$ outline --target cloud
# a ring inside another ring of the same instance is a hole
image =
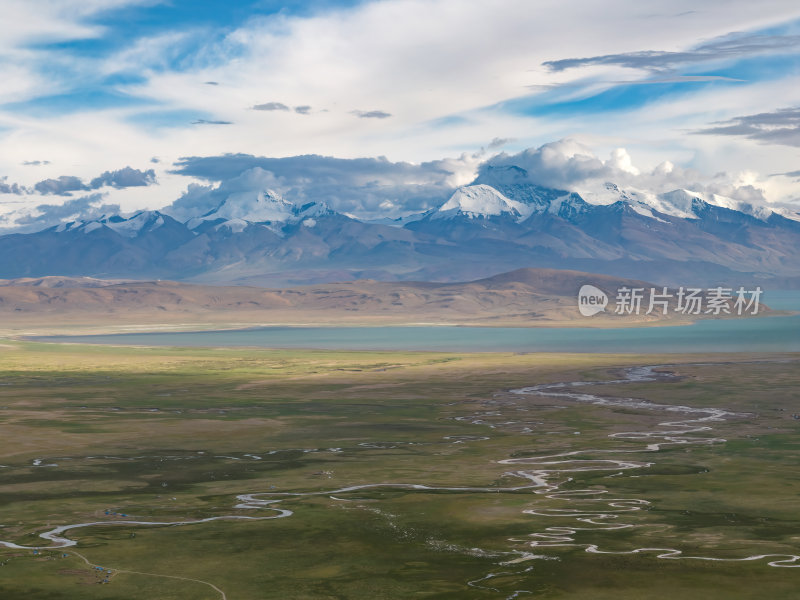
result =
[[[51,0],[46,11],[30,0],[8,0],[2,5],[10,17],[0,24],[0,119],[7,150],[0,172],[28,185],[31,170],[19,164],[23,158],[47,156],[56,165],[71,165],[84,179],[125,164],[145,164],[156,151],[165,164],[188,154],[214,156],[229,152],[283,156],[310,154],[356,156],[389,154],[392,160],[420,161],[472,151],[495,136],[519,136],[519,148],[580,133],[603,148],[603,158],[613,146],[624,146],[653,165],[658,153],[699,161],[709,172],[746,165],[770,172],[797,168],[781,147],[765,147],[755,156],[746,138],[685,135],[709,122],[769,110],[778,97],[784,107],[800,103],[800,91],[791,79],[792,29],[796,32],[800,6],[783,0],[711,2],[689,17],[676,18],[697,6],[692,0],[677,0],[666,9],[631,10],[629,1],[583,2],[563,11],[555,0],[499,0],[495,3],[465,3],[459,0],[392,0],[313,4],[300,11],[238,10],[235,21],[214,20],[216,8],[194,12],[189,23],[177,17],[149,27],[139,26],[163,14],[163,7],[130,6],[126,0]],[[736,86],[692,84],[627,86],[607,100],[617,111],[597,119],[592,103],[573,103],[594,91],[584,69],[549,70],[538,66],[574,57],[608,57],[596,70],[604,91],[610,82],[629,78],[664,82],[716,76],[751,80]],[[511,109],[510,101],[533,93],[531,89],[555,91],[547,100],[571,110],[547,114]],[[307,105],[310,118],[269,119],[269,132],[264,131],[264,114],[251,109],[254,103],[280,100],[289,110]],[[142,207],[178,196],[164,178],[148,195],[110,193],[115,202]],[[744,70],[711,68],[711,61],[777,56],[786,51],[785,60]],[[352,108],[379,108],[393,117],[378,122],[349,114]],[[92,97],[118,95],[141,103],[99,108]],[[192,122],[201,117],[228,119],[225,128]],[[30,113],[45,100],[52,111],[45,116]],[[60,175],[61,170],[37,170],[38,179]],[[683,95],[662,100],[662,93],[675,87]],[[169,115],[146,121],[144,115],[158,110]],[[630,96],[662,101],[639,103],[628,102]],[[73,98],[69,115],[63,107],[66,95]],[[625,60],[645,73],[626,71]],[[723,39],[720,33],[746,31]],[[687,73],[674,71],[687,65],[693,68]]]
[[[95,190],[105,187],[122,188],[146,186],[156,183],[156,178],[154,170],[143,171],[127,166],[119,170],[103,172],[100,176],[94,178],[87,185],[81,178],[74,176],[61,176],[57,178],[43,180],[35,184],[33,189],[37,193],[44,195],[52,195],[71,196],[73,192]]]
[[[751,172],[721,172],[711,176],[665,161],[652,168],[641,168],[624,148],[616,148],[602,158],[591,148],[573,139],[564,139],[514,153],[504,152],[490,156],[484,150],[455,157],[417,163],[391,161],[384,157],[350,159],[316,155],[303,155],[278,158],[241,154],[182,158],[174,164],[174,170],[161,175],[177,185],[173,188],[180,196],[161,210],[181,221],[207,213],[225,201],[248,202],[268,189],[276,191],[298,206],[311,202],[325,202],[335,210],[364,219],[402,216],[442,205],[457,187],[478,181],[495,185],[514,173],[514,183],[527,183],[581,193],[588,201],[604,202],[610,197],[604,183],[614,182],[624,189],[656,193],[682,188],[701,193],[718,194],[757,205],[764,205],[766,180]],[[19,225],[32,230],[66,219],[74,220],[94,218],[120,207],[106,199],[116,189],[156,184],[155,171],[126,168],[108,171],[86,183],[79,178],[65,176],[38,183],[35,192],[66,196],[80,190],[106,188],[106,194],[93,194],[60,203],[44,203],[16,218]],[[28,194],[34,191],[9,184],[3,178],[0,182],[0,193]],[[496,137],[487,146],[496,149],[510,140]],[[186,185],[184,177],[197,181]],[[784,176],[793,177],[797,173],[787,172]]]
[[[100,193],[96,193],[68,200],[60,204],[41,204],[35,207],[33,213],[22,216],[16,219],[16,230],[21,232],[32,231],[37,231],[66,222],[82,220],[90,220],[109,215],[119,214],[121,210],[118,204],[103,203],[104,195]]]
[[[37,182],[34,186],[35,191],[44,195],[60,195],[69,196],[72,192],[79,191],[86,191],[90,190],[79,177],[71,176],[61,176],[54,179],[47,179]]]
[[[419,163],[391,161],[383,157],[349,159],[315,155],[303,155],[278,158],[241,154],[183,158],[176,162],[172,174],[195,178],[206,183],[191,183],[179,198],[162,210],[181,221],[207,213],[226,201],[250,201],[266,190],[274,190],[296,205],[312,202],[326,203],[335,210],[364,219],[399,216],[422,211],[443,204],[457,187],[479,181],[492,184],[494,179],[506,177],[503,167],[520,167],[525,175],[515,175],[515,183],[526,182],[542,186],[581,193],[588,201],[607,202],[606,182],[614,182],[624,189],[660,193],[682,188],[701,193],[717,194],[757,205],[765,204],[764,181],[752,172],[720,172],[711,176],[665,161],[652,168],[641,168],[624,148],[616,148],[605,157],[598,156],[593,149],[573,139],[564,139],[514,153],[501,153],[491,156],[475,153]],[[508,139],[496,138],[488,145],[495,148],[507,143]]]
[[[299,114],[306,115],[310,114],[311,109],[312,107],[308,105],[299,105],[301,106],[296,106],[294,107],[294,111]]]
[[[198,119],[192,122],[193,125],[232,125],[233,123],[229,121],[219,120],[214,120]]]
[[[214,81],[208,81],[204,82],[205,85],[216,86],[220,85],[219,84],[218,82]]]
[[[253,106],[252,109],[259,111],[288,111],[291,109],[287,105],[280,102],[266,102],[268,103],[258,104]]]
[[[479,161],[470,155],[421,163],[393,162],[381,157],[348,159],[309,155],[280,158],[259,157],[242,153],[208,157],[186,157],[177,162],[175,173],[202,179],[219,185],[190,185],[186,193],[164,210],[177,218],[186,218],[207,212],[232,195],[245,194],[253,195],[266,189],[274,189],[294,203],[324,202],[336,210],[368,218],[425,210],[443,203],[457,186],[469,183],[473,178]]]
[[[247,197],[255,197],[261,192],[267,189],[275,189],[280,187],[279,182],[275,175],[258,167],[254,167],[221,182],[218,186],[194,184],[190,184],[184,194],[169,206],[164,208],[164,212],[180,220],[186,220],[190,218],[203,215],[219,206],[222,202],[231,197],[243,200]]]
[[[781,52],[791,52],[800,50],[800,35],[772,35],[734,32],[699,45],[689,51],[667,51],[647,50],[578,58],[569,58],[547,61],[542,64],[554,73],[580,67],[602,65],[612,65],[626,68],[656,71],[671,70],[681,66],[714,60],[736,58],[759,54]]]
[[[114,171],[106,171],[99,176],[93,179],[89,185],[90,189],[97,189],[107,186],[117,188],[140,187],[147,186],[156,183],[156,177],[153,169],[143,171],[126,166],[122,169]]]
[[[24,161],[23,160],[22,165],[27,166],[39,166],[46,165],[50,164],[50,161],[46,160],[34,160],[32,161]]]
[[[642,85],[655,84],[696,82],[694,83],[717,82],[723,81],[726,82],[743,82],[747,80],[723,76],[711,75],[671,75],[673,76],[656,77],[643,80],[632,80],[614,81],[610,83],[625,85]]]
[[[491,140],[487,146],[488,149],[491,150],[497,149],[514,141],[515,141],[515,138],[504,138],[496,137]]]
[[[738,136],[764,143],[792,146],[800,146],[800,107],[790,107],[773,111],[738,117],[725,121],[715,123],[712,126],[692,132],[696,134],[709,135]]]
[[[371,118],[384,119],[393,116],[389,113],[384,111],[379,110],[363,111],[355,110],[351,113],[361,118]]]
[[[488,176],[491,167],[506,166],[522,167],[527,173],[527,180],[532,183],[558,189],[569,189],[575,185],[590,179],[614,179],[620,171],[612,160],[604,161],[595,155],[592,150],[576,141],[567,139],[542,145],[537,148],[530,148],[513,155],[502,153],[487,160],[479,169],[479,177]]]
[[[21,195],[30,193],[30,190],[22,186],[17,183],[7,183],[7,176],[2,176],[4,177],[0,177],[0,194],[10,194]]]
[[[762,183],[756,174],[749,172],[733,173],[721,172],[709,177],[693,169],[682,168],[666,160],[650,170],[637,168],[628,152],[622,148],[615,149],[607,159],[600,158],[588,147],[574,140],[565,139],[513,154],[502,153],[485,161],[478,169],[479,180],[489,183],[499,177],[503,180],[508,177],[499,167],[521,167],[525,173],[514,172],[514,181],[531,183],[547,187],[577,192],[585,195],[588,200],[601,195],[605,182],[613,182],[623,188],[631,188],[657,194],[678,189],[688,189],[696,192],[716,194],[758,205],[767,204]]]
[[[800,170],[788,172],[780,173],[775,173],[770,175],[770,177],[781,177],[796,178],[800,178]]]

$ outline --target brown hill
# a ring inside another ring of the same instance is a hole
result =
[[[674,323],[687,317],[623,316],[613,314],[613,297],[619,286],[654,288],[646,282],[578,272],[543,269],[520,269],[492,277],[466,283],[381,282],[366,280],[278,289],[237,286],[211,286],[162,281],[116,283],[86,278],[46,278],[31,280],[7,280],[0,284],[0,315],[5,333],[36,330],[117,330],[173,328],[236,327],[261,324],[403,324],[418,323],[526,326],[609,326]],[[586,282],[606,290],[612,302],[608,312],[588,318],[582,317],[577,311],[577,291]]]

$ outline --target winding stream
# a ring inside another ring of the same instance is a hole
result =
[[[674,378],[673,374],[655,371],[659,366],[629,368],[624,379],[599,382],[576,382],[547,384],[511,390],[513,394],[545,396],[598,405],[623,407],[680,414],[688,418],[660,422],[653,431],[621,432],[608,435],[612,439],[640,440],[646,444],[643,449],[584,450],[537,457],[500,460],[500,464],[535,468],[513,471],[515,475],[527,478],[542,486],[534,492],[552,499],[575,503],[597,502],[605,506],[597,510],[587,509],[583,506],[557,509],[531,509],[523,511],[528,514],[546,517],[568,517],[575,520],[575,526],[548,527],[521,539],[512,537],[511,541],[524,544],[532,550],[560,546],[582,546],[586,552],[600,554],[632,554],[653,553],[657,558],[731,562],[766,560],[770,567],[800,567],[800,554],[760,554],[737,558],[725,558],[685,555],[680,549],[653,547],[636,548],[624,551],[602,551],[597,544],[577,544],[574,535],[584,531],[606,531],[633,528],[635,524],[618,522],[624,514],[644,510],[651,504],[648,500],[637,498],[607,498],[608,489],[559,490],[561,484],[552,480],[559,475],[577,471],[613,471],[621,475],[623,471],[648,467],[654,463],[627,460],[622,457],[584,460],[570,458],[576,455],[616,455],[646,452],[658,452],[663,446],[688,445],[707,445],[723,443],[726,439],[709,435],[712,430],[711,424],[749,415],[716,408],[698,408],[682,405],[665,405],[632,398],[607,397],[581,392],[579,388],[589,385],[611,385]]]
[[[683,551],[674,548],[646,547],[620,551],[603,550],[595,543],[577,543],[576,536],[583,532],[631,529],[636,524],[624,522],[624,516],[647,508],[651,504],[647,499],[609,497],[609,489],[561,489],[577,472],[608,471],[611,478],[631,470],[647,468],[655,463],[631,459],[624,455],[658,451],[666,446],[719,444],[727,441],[711,433],[713,424],[748,415],[717,408],[699,408],[682,405],[657,404],[640,399],[603,396],[582,391],[585,387],[676,379],[673,374],[655,370],[669,365],[626,368],[621,379],[605,381],[576,381],[543,384],[511,390],[510,394],[520,397],[542,396],[571,402],[660,412],[677,417],[659,423],[650,431],[619,432],[608,435],[613,439],[643,442],[644,448],[586,449],[532,457],[508,458],[496,462],[512,469],[505,474],[522,479],[521,485],[509,487],[446,487],[412,483],[374,483],[349,486],[331,490],[307,492],[258,492],[238,495],[235,510],[272,510],[270,515],[257,516],[234,514],[182,521],[98,521],[59,526],[38,535],[50,544],[46,546],[27,546],[0,540],[0,546],[15,549],[54,549],[74,546],[78,543],[67,535],[73,530],[95,526],[182,526],[222,520],[264,520],[290,517],[293,511],[276,506],[285,499],[327,495],[334,500],[343,500],[334,496],[367,489],[401,489],[417,491],[438,491],[488,493],[518,492],[525,490],[565,504],[563,508],[530,509],[522,511],[535,517],[570,519],[575,523],[565,526],[551,526],[519,538],[509,538],[516,548],[499,554],[514,557],[499,564],[505,568],[535,559],[550,558],[537,553],[546,548],[573,546],[597,554],[653,554],[656,558],[730,562],[765,560],[770,567],[800,568],[800,554],[761,554],[735,558],[684,555]],[[489,585],[491,579],[502,575],[523,573],[528,567],[521,571],[494,572],[470,582],[470,586],[501,592]],[[480,436],[455,436],[456,443],[486,439]],[[516,590],[507,598],[515,598],[528,590]]]

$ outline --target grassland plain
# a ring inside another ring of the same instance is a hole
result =
[[[206,349],[97,347],[8,341],[0,349],[0,540],[42,549],[0,549],[0,597],[4,599],[84,599],[519,598],[634,599],[798,598],[800,569],[770,567],[767,559],[733,562],[657,558],[658,552],[604,555],[585,551],[588,545],[609,553],[644,548],[679,549],[687,556],[740,558],[763,554],[800,555],[800,449],[797,393],[800,377],[798,355],[632,356],[627,355],[383,353]],[[737,415],[707,423],[714,431],[683,433],[684,438],[713,438],[714,443],[670,444],[647,453],[645,440],[624,437],[625,431],[654,432],[664,420],[686,418],[632,403],[601,405],[552,396],[515,394],[508,390],[549,382],[616,381],[626,366],[668,364],[676,378],[582,386],[581,393],[646,399],[655,404],[727,409]],[[650,464],[641,468],[577,470],[549,475],[564,494],[544,494],[502,461],[580,452],[569,459],[597,462],[624,448],[626,460]],[[216,521],[178,526],[138,526],[131,521],[177,522],[229,516],[279,516],[269,508],[236,508],[238,495],[254,493],[293,514],[285,518]],[[99,521],[111,523],[67,531],[76,546],[49,550],[39,534],[58,526]],[[614,515],[575,528],[576,519],[599,508]],[[541,535],[553,527],[576,530],[561,544]],[[346,487],[381,483],[414,484],[428,488],[374,487],[332,492]]]

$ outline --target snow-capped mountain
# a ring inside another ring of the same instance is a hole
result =
[[[215,208],[200,216],[191,219],[186,223],[190,229],[194,229],[205,222],[212,221],[229,223],[238,228],[240,223],[263,223],[284,222],[291,217],[294,205],[272,190],[267,189],[259,192],[243,192],[231,194]]]
[[[499,191],[506,196],[524,204],[528,207],[529,214],[552,214],[567,218],[576,216],[586,211],[588,206],[587,202],[577,194],[566,191],[549,188],[531,183],[527,171],[518,166],[488,166],[486,170],[475,180],[474,184],[482,184],[490,186]]]
[[[742,213],[764,221],[775,213],[794,220],[800,220],[798,216],[788,211],[755,205],[716,194],[709,194],[683,189],[678,189],[659,194],[630,188],[623,189],[613,183],[607,182],[600,193],[586,191],[585,196],[595,203],[604,204],[621,201],[628,204],[641,214],[653,218],[659,218],[652,212],[688,219],[699,219],[705,207],[710,205]]]
[[[682,189],[656,194],[645,190],[625,189],[611,182],[581,194],[532,184],[521,167],[489,167],[472,184],[456,189],[437,206],[421,214],[369,223],[335,211],[323,203],[295,204],[272,190],[229,194],[213,208],[181,222],[157,210],[67,223],[34,233],[0,235],[0,278],[54,275],[257,282],[318,281],[357,277],[387,279],[465,280],[522,267],[564,268],[640,278],[675,285],[718,283],[741,285],[751,281],[800,282],[800,266],[796,259],[800,245],[800,222],[775,211],[715,195],[705,195]]]
[[[478,184],[460,188],[441,206],[427,216],[431,219],[451,219],[457,217],[465,217],[469,219],[508,216],[517,221],[523,220],[532,213],[532,207],[521,202],[509,199],[497,190],[487,185]]]
[[[158,211],[144,210],[126,217],[118,215],[106,216],[97,219],[82,221],[72,221],[50,228],[52,230],[59,233],[70,231],[87,234],[98,229],[106,228],[128,238],[134,238],[147,233],[152,232],[168,224],[179,224],[174,219]]]
[[[325,204],[312,202],[299,207],[288,201],[275,191],[267,189],[257,193],[239,193],[230,195],[215,208],[199,217],[189,219],[186,223],[187,227],[192,230],[202,229],[203,225],[211,224],[218,230],[225,229],[233,233],[241,233],[247,228],[256,224],[270,229],[280,235],[285,225],[301,222],[308,226],[316,225],[316,218],[337,214]]]

